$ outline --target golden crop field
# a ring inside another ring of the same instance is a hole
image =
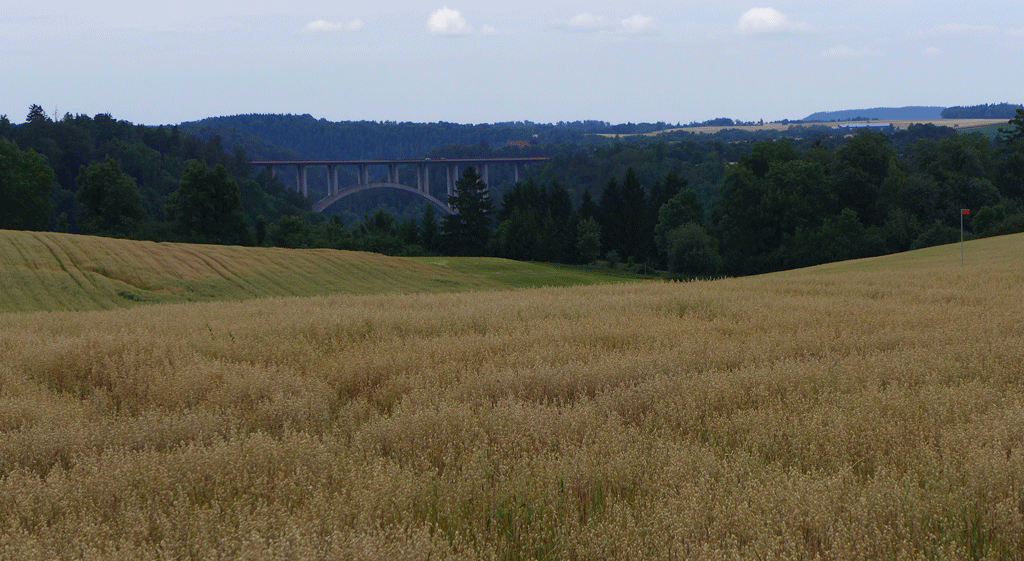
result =
[[[1024,547],[1024,236],[970,241],[963,268],[958,245],[772,275],[707,282],[661,282],[462,293],[354,295],[150,306],[97,312],[0,314],[0,559],[1022,559]]]

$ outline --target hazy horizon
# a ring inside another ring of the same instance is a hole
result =
[[[817,112],[879,107],[976,105],[1024,100],[1024,84],[1007,65],[1013,53],[1024,52],[1024,3],[1003,0],[966,3],[944,0],[925,3],[910,0],[778,1],[765,4],[734,0],[674,2],[664,0],[567,2],[527,0],[500,6],[478,0],[442,1],[385,0],[352,6],[310,0],[202,3],[190,0],[170,5],[143,5],[117,0],[85,4],[63,0],[45,0],[6,7],[0,18],[0,70],[7,79],[0,90],[0,113],[19,123],[33,103],[54,115],[107,113],[140,124],[171,124],[211,117],[251,113],[306,114],[329,120],[479,123],[518,121],[698,122],[723,116],[746,121],[800,119]]]

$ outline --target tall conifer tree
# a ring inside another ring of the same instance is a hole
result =
[[[613,175],[608,181],[601,194],[598,206],[598,221],[601,228],[601,245],[604,251],[616,251],[621,256],[624,251],[624,228],[621,210],[623,203],[621,189],[617,180]]]
[[[448,204],[455,213],[442,218],[442,227],[445,240],[450,252],[459,255],[482,255],[485,251],[491,222],[492,204],[488,187],[477,172],[472,166],[467,166],[461,179],[455,183],[453,195],[448,198]]]
[[[652,253],[654,224],[649,212],[646,192],[634,169],[631,167],[626,170],[621,189],[622,205],[620,210],[623,228],[622,257],[628,257],[632,256],[636,262],[644,262]]]

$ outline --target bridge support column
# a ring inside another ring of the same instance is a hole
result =
[[[446,184],[447,190],[447,194],[450,198],[453,194],[454,190],[454,181],[458,174],[458,170],[456,164],[449,164],[446,166],[447,180]]]
[[[514,168],[514,182],[517,183],[519,182],[520,170],[520,164],[517,162],[513,164]]]
[[[489,187],[489,181],[488,176],[489,166],[486,162],[480,163],[480,174],[483,182],[485,186]]]
[[[337,166],[334,164],[327,164],[327,181],[328,185],[327,192],[327,196],[334,196],[338,191],[338,181]]]
[[[276,170],[274,166],[273,165],[264,166],[268,175],[272,178],[276,178]]]
[[[297,191],[301,193],[304,197],[308,197],[307,170],[305,165],[296,165],[297,173]]]
[[[417,183],[417,188],[420,192],[429,194],[429,167],[425,164],[418,164]]]
[[[387,182],[395,184],[399,183],[399,177],[397,171],[397,164],[388,164],[387,169]]]
[[[358,178],[358,184],[364,185],[369,184],[369,175],[368,164],[359,164],[357,172]]]

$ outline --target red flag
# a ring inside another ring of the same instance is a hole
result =
[[[961,211],[962,215],[970,215],[970,210],[968,209],[962,209]]]

